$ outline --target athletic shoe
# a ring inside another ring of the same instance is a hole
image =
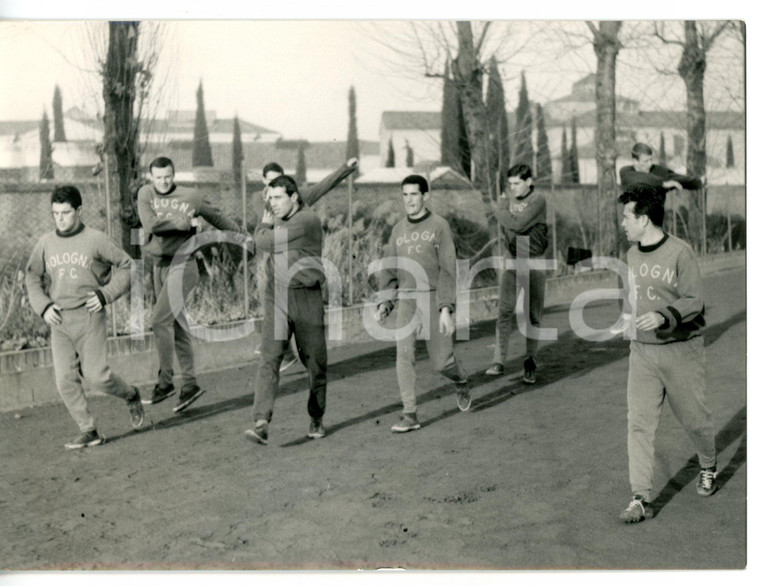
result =
[[[527,384],[536,384],[536,373],[537,365],[533,357],[528,357],[524,362],[524,371],[523,382]]]
[[[65,449],[80,449],[88,447],[93,447],[105,443],[105,437],[98,433],[96,429],[91,431],[81,433],[77,438],[72,441],[65,444]]]
[[[264,445],[268,445],[268,423],[265,421],[260,421],[256,423],[255,427],[244,432],[246,437],[253,442],[258,443]]]
[[[706,468],[701,469],[698,479],[697,486],[697,493],[701,496],[706,497],[711,495],[716,491],[717,487],[716,479],[717,475],[716,467]]]
[[[500,376],[504,374],[505,370],[503,364],[499,363],[494,363],[491,367],[486,370],[486,375],[493,376]]]
[[[169,397],[175,394],[176,390],[173,384],[169,384],[168,386],[162,387],[158,384],[156,384],[152,392],[151,396],[147,399],[142,399],[142,404],[147,405],[153,405],[159,403]]]
[[[134,429],[138,429],[143,425],[144,419],[144,410],[139,391],[136,387],[133,387],[134,393],[134,397],[126,402],[129,409],[131,420],[131,424]]]
[[[471,405],[471,399],[469,389],[469,383],[466,379],[464,382],[456,383],[454,384],[456,385],[457,405],[461,412],[465,412],[469,410]]]
[[[283,360],[280,366],[279,370],[280,374],[298,362],[298,358],[289,347],[286,353],[283,358]]]
[[[195,384],[190,384],[182,387],[177,406],[173,408],[174,413],[179,413],[199,398],[205,391],[203,390]]]
[[[308,437],[312,439],[320,439],[325,437],[326,433],[322,423],[321,419],[316,419],[312,418],[309,430]]]
[[[418,420],[416,413],[406,413],[402,415],[400,422],[392,426],[391,431],[395,433],[402,433],[420,429],[421,426]]]
[[[652,517],[653,515],[653,511],[650,504],[644,501],[643,497],[635,494],[628,506],[619,516],[621,522],[629,524],[641,522]]]

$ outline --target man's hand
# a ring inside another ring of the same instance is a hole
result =
[[[446,336],[452,335],[455,331],[455,324],[449,308],[445,307],[440,311],[439,322],[439,331]]]
[[[672,189],[683,190],[683,188],[681,184],[677,181],[673,180],[670,180],[663,182],[663,188],[668,189]]]
[[[378,305],[374,313],[374,318],[378,323],[382,323],[385,319],[390,313],[390,309],[386,303],[381,303],[383,304]]]
[[[85,306],[89,312],[98,312],[102,310],[103,306],[101,303],[99,298],[94,291],[90,293],[90,298],[86,301]]]
[[[358,163],[358,158],[354,157],[353,157],[347,161],[346,165],[350,167],[355,167]]]
[[[62,323],[62,319],[60,313],[61,309],[60,306],[54,303],[53,305],[49,306],[43,315],[44,321],[49,325],[58,325]]]
[[[650,331],[661,327],[665,322],[665,318],[660,313],[652,311],[640,316],[636,319],[636,327],[643,331]]]
[[[262,218],[261,222],[267,224],[274,224],[274,215],[272,211],[266,210],[262,216]]]

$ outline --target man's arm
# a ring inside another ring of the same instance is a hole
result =
[[[438,258],[439,272],[438,282],[436,286],[439,311],[448,306],[450,312],[454,311],[456,299],[456,249],[449,224],[444,221],[444,226],[438,232],[435,237],[439,238],[438,246],[436,249]]]
[[[129,290],[131,283],[131,277],[132,259],[123,249],[118,246],[108,237],[104,235],[98,245],[98,255],[99,259],[112,267],[112,273],[109,282],[95,292],[102,306],[112,303]]]
[[[378,291],[377,297],[378,301],[378,310],[382,307],[385,315],[391,311],[395,304],[399,284],[398,277],[398,270],[394,259],[392,267],[385,268],[377,275]],[[397,250],[395,244],[395,231],[392,233],[389,241],[385,248],[384,258],[396,259],[397,255]]]
[[[302,187],[299,191],[302,199],[306,205],[311,206],[319,200],[323,196],[334,188],[342,181],[356,170],[358,162],[356,158],[352,158],[318,183],[312,186]]]
[[[670,305],[657,311],[667,320],[667,324],[662,327],[662,331],[670,333],[683,323],[692,321],[704,312],[704,299],[699,268],[695,254],[690,250],[683,250],[677,259],[676,272],[677,286],[679,298]]]
[[[44,287],[45,269],[44,249],[40,240],[35,246],[28,261],[25,274],[25,282],[31,307],[36,314],[43,316],[49,307],[55,304],[45,291]]]
[[[493,210],[494,215],[501,224],[508,229],[517,233],[521,233],[531,226],[541,214],[545,212],[546,206],[545,198],[539,194],[533,194],[527,200],[528,204],[524,210],[516,214],[512,213],[509,209],[509,198],[505,198],[503,202],[499,202]]]
[[[653,165],[648,173],[639,172],[632,166],[628,166],[621,168],[619,172],[622,186],[627,187],[634,184],[643,184],[658,188],[667,189],[682,187],[689,190],[694,190],[702,187],[702,182],[698,179],[683,175],[678,174],[665,167],[657,165]]]
[[[208,200],[204,199],[201,204],[198,214],[200,216],[217,229],[236,232],[240,232],[241,230],[237,223],[228,218],[221,211],[218,207],[210,203]]]

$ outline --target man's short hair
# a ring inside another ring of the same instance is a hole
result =
[[[55,203],[68,203],[75,209],[81,208],[82,203],[82,199],[80,191],[74,185],[65,185],[54,188],[51,197],[51,205]]]
[[[162,156],[156,158],[150,163],[149,167],[149,171],[152,171],[153,168],[162,168],[171,167],[173,173],[175,171],[174,164],[170,158]]]
[[[285,190],[288,196],[299,193],[297,184],[295,180],[291,177],[283,174],[274,179],[270,184],[269,188],[274,188],[281,187],[285,188]],[[300,202],[300,196],[299,199]]]
[[[532,178],[532,171],[531,167],[526,164],[516,164],[509,168],[507,172],[507,178],[514,177],[518,177],[523,180],[527,180],[528,178]]]
[[[634,210],[634,214],[638,217],[646,215],[655,226],[662,227],[665,214],[665,195],[659,190],[652,186],[644,184],[634,184],[629,187],[619,196],[618,201],[624,205],[631,202],[635,203]]]
[[[645,154],[643,155],[653,156],[654,154],[653,149],[648,145],[644,143],[636,143],[632,148],[631,155],[634,160],[638,160],[640,155]]]
[[[405,177],[402,181],[402,188],[406,185],[417,185],[419,188],[421,193],[427,193],[429,189],[428,183],[426,179],[420,175],[414,174]]]
[[[265,177],[269,172],[273,171],[283,175],[284,173],[282,166],[275,162],[270,162],[263,167],[262,174]]]

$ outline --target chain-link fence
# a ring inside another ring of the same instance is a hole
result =
[[[371,296],[376,284],[366,270],[370,262],[381,257],[392,227],[404,214],[398,185],[354,184],[353,179],[338,186],[313,207],[324,227],[323,257],[338,269],[337,296],[343,305],[359,303]],[[4,254],[0,262],[0,351],[47,345],[48,327],[30,309],[23,284],[23,271],[34,244],[43,233],[54,229],[50,208],[50,194],[56,182],[47,184],[31,183],[0,186],[0,245]],[[224,244],[204,246],[196,255],[202,279],[188,300],[188,309],[194,321],[208,326],[261,315],[260,297],[265,271],[261,255],[247,255],[241,247]],[[746,247],[745,186],[709,186],[705,193],[707,213],[696,216],[702,229],[695,231],[689,216],[689,193],[669,193],[664,229],[691,242],[698,254],[712,254]],[[547,218],[551,238],[547,255],[557,260],[556,276],[573,273],[576,262],[595,249],[597,234],[597,187],[592,185],[539,185],[536,189],[548,198]],[[460,258],[480,258],[499,254],[501,243],[488,205],[477,191],[432,185],[430,207],[448,219],[452,229]],[[186,183],[178,173],[178,183],[193,186],[252,235],[257,222],[255,198],[261,198],[262,183],[250,180],[243,189],[230,174],[211,172]],[[150,329],[153,295],[150,257],[134,263],[138,277],[134,291],[109,308],[111,333],[139,335]],[[83,194],[83,220],[85,224],[116,236],[119,229],[118,197],[112,193],[110,206],[106,200],[105,178],[101,176],[73,181]],[[479,274],[473,288],[496,284],[495,270]],[[619,250],[624,251],[629,245],[622,239]]]

